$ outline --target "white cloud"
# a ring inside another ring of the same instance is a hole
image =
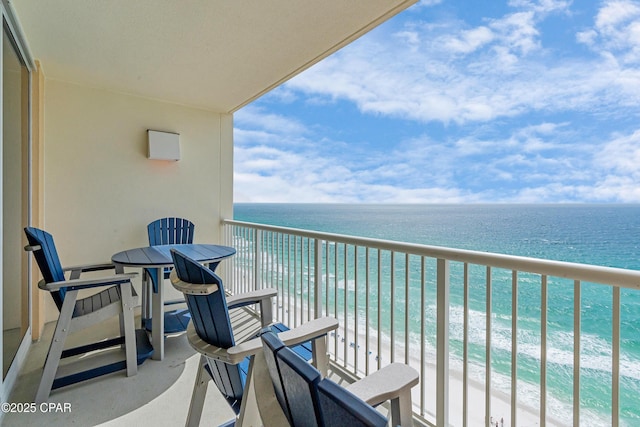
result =
[[[534,12],[521,12],[508,15],[501,19],[492,21],[490,27],[500,34],[499,41],[499,45],[504,48],[505,47],[510,51],[525,55],[539,48],[539,40],[538,42],[539,33],[536,27],[536,22]]]
[[[576,144],[571,144],[569,136],[571,132],[565,129],[569,123],[552,123],[546,122],[538,125],[527,126],[514,132],[509,140],[509,144],[526,153],[538,152],[557,149],[561,149],[565,151],[572,150],[578,150],[582,151],[585,149]],[[584,142],[580,145],[585,146]]]
[[[360,40],[290,81],[285,87],[312,97],[323,97],[329,101],[341,99],[355,103],[362,112],[425,122],[459,123],[486,122],[502,117],[513,117],[536,111],[548,112],[561,111],[568,108],[619,114],[621,106],[637,105],[640,98],[640,74],[637,69],[621,66],[621,59],[602,48],[602,35],[591,28],[577,35],[584,43],[589,42],[603,54],[593,59],[556,56],[541,45],[539,23],[545,13],[564,11],[568,2],[521,2],[516,3],[522,8],[529,5],[529,10],[524,10],[486,21],[486,25],[469,28],[454,20],[436,23],[412,22],[392,34],[381,32]],[[629,27],[621,38],[628,46],[637,34]],[[636,50],[626,48],[629,55]]]
[[[277,146],[238,144],[235,154],[235,200],[239,202],[320,202],[451,203],[491,201],[531,201],[536,194],[540,201],[570,201],[577,191],[561,183],[583,179],[584,164],[587,160],[571,161],[566,152],[576,153],[582,151],[581,159],[589,159],[590,151],[568,145],[556,145],[552,139],[563,133],[564,123],[545,122],[514,130],[510,136],[498,140],[472,137],[466,137],[448,142],[436,141],[427,136],[416,137],[383,151],[354,154],[344,150],[323,150],[312,139],[299,144],[282,143]],[[492,190],[476,189],[472,192],[466,173],[473,181],[482,183]],[[525,190],[503,190],[508,183],[519,183]],[[545,157],[539,153],[559,148],[565,151],[555,151]],[[338,146],[339,142],[325,141],[323,146]],[[286,140],[289,136],[279,133],[276,137]],[[270,134],[261,128],[255,131]],[[525,185],[539,183],[535,187]]]
[[[554,203],[573,202],[585,200],[589,200],[594,201],[591,197],[585,199],[584,195],[590,192],[593,188],[578,185],[554,183],[549,185],[534,187],[529,187],[519,190],[517,194],[507,201],[521,203],[542,203],[547,202]]]
[[[578,32],[576,36],[576,40],[580,43],[587,44],[585,45],[592,46],[594,44],[598,35],[597,31],[596,31],[592,29],[582,31]]]
[[[640,3],[628,0],[606,1],[595,18],[594,28],[587,29],[577,34],[577,40],[585,44],[604,57],[611,58],[623,64],[637,64],[640,60]]]
[[[494,39],[494,34],[489,28],[482,26],[467,31],[463,31],[459,36],[453,35],[449,40],[445,41],[445,48],[453,53],[462,53],[467,54],[476,50],[480,47],[489,43]],[[417,42],[418,37],[415,35],[411,42]]]
[[[563,0],[510,0],[508,3],[510,6],[523,8],[528,10],[532,10],[538,13],[549,13],[559,11],[567,11],[572,2],[573,1]]]
[[[443,0],[421,0],[409,9],[411,11],[420,9],[422,7],[429,7],[442,3]]]
[[[382,150],[371,149],[365,156],[347,142],[335,141],[320,133],[308,122],[270,113],[263,103],[246,107],[236,114],[235,200],[241,202],[381,202],[398,203],[421,202],[570,202],[575,201],[640,202],[640,131],[627,131],[610,139],[601,127],[640,115],[640,70],[634,66],[640,39],[640,3],[622,0],[605,2],[593,19],[593,27],[578,32],[575,39],[591,48],[596,55],[564,57],[543,45],[540,22],[550,13],[568,13],[571,2],[555,0],[511,0],[510,5],[518,10],[472,28],[454,20],[434,23],[408,22],[401,30],[374,32],[320,63],[268,96],[283,105],[300,99],[329,108],[339,100],[351,102],[372,119],[389,117],[400,118],[428,125],[438,121],[453,129],[449,135],[440,139],[422,134],[391,142]],[[421,2],[424,7],[438,2]]]
[[[252,127],[259,127],[266,131],[271,131],[283,133],[300,135],[306,133],[306,128],[296,120],[292,118],[265,112],[254,106],[247,106],[234,114],[234,120],[236,125],[241,127],[248,125]]]
[[[402,43],[406,45],[413,50],[418,47],[421,42],[420,37],[418,32],[414,31],[399,31],[393,35],[395,39],[398,39]]]
[[[596,25],[599,30],[603,32],[615,32],[616,26],[623,24],[629,20],[634,18],[640,15],[640,8],[637,3],[627,0],[606,1],[605,4],[598,13],[596,19]]]
[[[637,184],[640,184],[640,130],[630,135],[620,136],[605,145],[602,150],[596,157],[596,161],[601,168],[622,174],[635,179]]]
[[[364,202],[370,203],[379,202],[389,203],[430,202],[454,203],[476,199],[468,191],[456,188],[447,177],[451,168],[447,164],[447,152],[446,147],[423,139],[410,141],[403,145],[387,152],[377,152],[350,157],[342,150],[334,150],[343,157],[331,154],[332,150],[323,150],[316,141],[300,139],[295,132],[291,135],[262,128],[266,121],[254,115],[255,122],[243,124],[256,128],[252,131],[266,141],[278,138],[285,140],[298,138],[298,144],[281,142],[277,145],[267,145],[246,141],[250,136],[246,130],[236,127],[236,134],[242,134],[242,142],[235,145],[234,201],[239,202],[337,202],[347,203]],[[325,141],[324,147],[339,146],[339,142]]]
[[[284,173],[265,174],[254,172],[247,172],[242,168],[234,173],[234,202],[297,202],[330,203],[414,203],[423,202],[458,203],[477,198],[459,189],[433,186],[421,188],[405,188],[389,184],[384,184],[362,180],[357,172],[341,168],[340,173],[326,173],[307,160],[300,163],[286,163],[291,167]],[[251,167],[257,163],[248,163]]]
[[[640,129],[626,135],[616,135],[611,140],[595,151],[585,164],[571,175],[565,176],[552,185],[539,188],[524,190],[521,194],[533,202],[537,196],[539,201],[555,201],[565,199],[569,201],[615,202],[622,203],[640,203],[640,158]]]
[[[606,202],[640,203],[640,188],[637,179],[631,178],[627,176],[622,176],[612,175],[607,177],[592,188],[588,188],[588,192],[583,195],[592,200],[594,199]]]

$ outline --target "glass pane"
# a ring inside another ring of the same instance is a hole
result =
[[[29,77],[28,70],[22,63],[5,28],[3,36],[3,92],[2,100],[3,122],[2,164],[3,180],[3,279],[2,285],[3,299],[2,313],[3,317],[3,378],[5,377],[26,332],[29,324],[28,312],[27,255],[23,250],[23,227],[26,226],[28,205],[28,184],[26,176],[28,169],[28,127]]]

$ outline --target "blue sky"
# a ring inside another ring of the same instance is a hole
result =
[[[640,0],[521,0],[499,1],[423,0],[235,114],[234,202],[438,203],[516,202],[520,203],[561,202],[640,203]]]

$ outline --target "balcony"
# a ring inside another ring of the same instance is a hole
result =
[[[373,372],[390,362],[408,363],[420,372],[420,385],[413,390],[415,425],[460,426],[497,425],[627,425],[633,421],[625,409],[635,404],[623,325],[626,311],[635,309],[624,301],[627,292],[636,292],[640,279],[640,272],[602,267],[363,238],[225,220],[223,243],[237,248],[237,255],[219,266],[230,291],[236,293],[269,286],[279,290],[273,316],[294,327],[318,316],[331,315],[340,321],[340,329],[328,339],[333,374],[349,381]],[[143,363],[137,376],[128,378],[119,374],[55,391],[48,402],[71,405],[70,412],[58,405],[49,413],[5,415],[4,426],[31,424],[67,425],[72,421],[79,425],[181,425],[185,420],[198,359],[182,334],[166,340],[166,360]],[[608,296],[602,303],[610,308],[610,332],[604,336],[606,359],[597,370],[585,353],[585,340],[580,321],[590,313],[585,302],[593,292]],[[52,327],[48,325],[44,338],[33,347],[10,401],[27,403],[33,397]],[[232,413],[212,386],[202,418],[209,425],[217,425],[231,418]],[[606,391],[595,397],[581,386],[581,381],[594,373],[607,376]],[[572,311],[557,313],[556,295],[571,299]],[[596,398],[605,415],[585,410],[581,402]],[[539,332],[533,338],[527,335],[521,322],[533,320]],[[109,335],[104,327],[91,333]],[[570,325],[570,332],[562,331],[561,325]],[[557,343],[558,335],[569,342]],[[115,322],[106,329],[119,327]]]

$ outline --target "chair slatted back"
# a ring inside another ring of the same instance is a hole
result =
[[[283,380],[277,363],[276,356],[281,349],[285,348],[284,344],[270,328],[264,328],[261,332],[261,336],[266,362],[273,385],[276,397],[290,425],[293,424],[291,413],[286,395],[284,391]]]
[[[318,395],[317,386],[321,379],[321,375],[319,371],[289,348],[285,347],[276,352],[276,359],[281,375],[283,388],[286,395],[291,417],[290,423],[295,427],[303,426],[315,427],[324,425],[318,404]]]
[[[52,235],[40,229],[32,227],[27,227],[24,229],[30,246],[40,246],[40,249],[32,251],[36,261],[46,283],[58,282],[66,280],[64,274],[56,248],[53,239]],[[59,310],[61,309],[64,299],[66,288],[62,287],[59,291],[50,292]]]
[[[218,285],[218,290],[208,295],[186,295],[186,300],[194,327],[199,337],[209,344],[224,348],[229,348],[235,345],[222,280],[212,271],[194,260],[175,250],[171,250],[172,256],[176,273],[180,280],[193,284],[214,284]],[[208,359],[209,371],[214,381],[227,400],[238,400],[242,398],[245,380],[245,376],[241,365],[230,365],[214,359]]]
[[[335,426],[342,425],[354,427],[386,427],[389,423],[384,416],[371,406],[341,386],[327,378],[318,383],[318,394],[320,410],[322,414],[323,420],[326,426]]]
[[[152,222],[148,226],[148,232],[149,244],[152,246],[170,244],[188,244],[193,243],[195,225],[189,220],[181,218],[162,218]]]
[[[214,272],[194,260],[175,250],[171,250],[172,256],[177,276],[183,281],[192,284],[214,284],[218,286],[218,290],[208,295],[187,295],[186,298],[189,309],[192,315],[192,320],[199,337],[208,343],[223,348],[228,348],[235,345],[222,281]]]
[[[386,427],[388,423],[387,419],[374,408],[341,386],[327,378],[321,379],[321,373],[290,348],[283,346],[267,344],[268,340],[282,344],[278,337],[272,334],[273,338],[262,335],[264,345],[268,347],[270,351],[265,351],[265,356],[271,351],[271,347],[277,348],[275,356],[281,376],[281,383],[287,400],[291,415],[290,424],[296,427],[303,426],[315,426]],[[274,380],[274,389],[278,386]]]
[[[195,225],[191,221],[181,218],[168,217],[155,220],[147,225],[148,233],[148,237],[150,246],[173,244],[189,244],[193,243]],[[162,280],[157,277],[157,273],[155,269],[145,269],[152,279],[153,291],[157,293],[159,284]],[[164,278],[167,278],[171,268],[164,268]]]

